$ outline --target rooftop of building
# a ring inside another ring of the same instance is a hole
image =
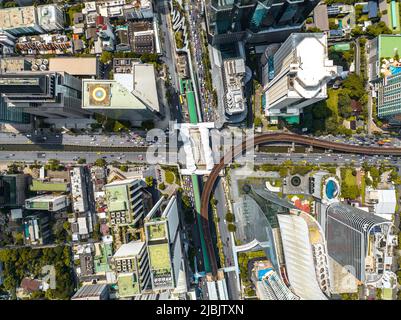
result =
[[[71,75],[78,76],[96,76],[98,71],[98,61],[96,57],[60,57],[56,58],[49,58],[49,71],[56,72],[67,72]]]
[[[65,195],[49,194],[45,194],[43,195],[39,195],[25,200],[30,201],[41,201],[45,202],[52,201],[59,199],[63,199],[67,197]]]
[[[156,270],[160,270],[169,271],[171,267],[171,264],[169,250],[169,244],[167,243],[162,243],[164,244],[160,244],[150,245],[148,246],[149,256],[151,267],[152,269]]]
[[[132,257],[138,255],[144,247],[145,246],[145,242],[139,241],[131,241],[131,242],[124,244],[117,250],[113,256],[113,258],[121,258]]]
[[[401,55],[401,35],[391,35],[383,34],[378,36],[378,51],[379,59],[382,58],[391,58],[398,54],[399,55]]]
[[[50,181],[32,180],[32,184],[30,188],[31,191],[38,191],[59,192],[64,192],[68,191],[69,183],[65,182],[54,182]]]
[[[71,299],[73,300],[75,299],[79,299],[93,297],[97,297],[101,295],[106,289],[107,291],[108,285],[106,284],[93,284],[91,285],[85,285],[80,288],[74,295]]]
[[[19,7],[5,8],[0,10],[0,28],[4,30],[30,26],[37,22],[37,15],[36,10],[34,6],[29,6],[25,7]]]
[[[139,286],[138,282],[134,282],[134,275],[131,273],[126,273],[124,274],[120,274],[118,277],[118,292],[120,297],[128,297],[133,296],[140,293]]]
[[[85,79],[82,81],[83,91],[83,99],[82,103],[83,108],[93,108],[97,109],[101,108],[120,109],[150,109],[156,112],[160,112],[155,75],[154,66],[150,64],[134,63],[132,67],[132,73],[114,73],[114,80],[103,80]]]

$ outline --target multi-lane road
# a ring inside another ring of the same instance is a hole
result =
[[[204,186],[201,199],[201,207],[202,225],[206,244],[213,275],[216,275],[218,268],[217,262],[215,254],[214,245],[211,235],[209,225],[209,205],[210,197],[215,186],[217,180],[222,169],[227,165],[226,161],[232,159],[241,154],[249,148],[254,146],[271,142],[293,142],[299,144],[306,145],[353,154],[372,155],[401,156],[401,148],[391,147],[386,148],[373,146],[370,147],[356,146],[339,143],[320,140],[304,136],[286,133],[278,133],[274,134],[260,134],[251,139],[251,144],[249,141],[245,141],[235,147],[214,167],[207,180]]]

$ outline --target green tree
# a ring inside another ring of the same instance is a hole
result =
[[[165,184],[163,183],[165,182],[163,182],[159,184],[158,187],[160,190],[165,190],[166,188]]]
[[[230,223],[229,223],[227,227],[229,232],[235,232],[236,230],[236,226],[234,224]]]
[[[86,163],[86,159],[84,158],[79,158],[77,162],[79,164],[85,164]]]
[[[340,115],[344,118],[348,118],[352,115],[351,99],[347,93],[341,92],[338,96],[338,106]]]
[[[94,162],[94,164],[95,166],[104,167],[108,164],[107,163],[105,159],[101,158],[100,158],[98,159]]]
[[[106,64],[112,61],[113,57],[113,54],[111,52],[107,51],[103,51],[100,57],[100,61],[104,64]]]
[[[145,178],[145,182],[148,188],[149,186],[150,188],[154,186],[153,185],[154,177],[153,176],[149,176]]]
[[[235,217],[233,213],[229,212],[227,212],[225,216],[225,219],[226,221],[231,223],[235,221]]]

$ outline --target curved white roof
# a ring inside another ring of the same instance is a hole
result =
[[[304,219],[295,215],[278,214],[277,217],[279,222],[282,241],[286,267],[289,281],[296,295],[307,300],[326,300],[327,298],[321,290],[317,281],[316,276],[311,244],[309,240],[309,232],[308,227]]]

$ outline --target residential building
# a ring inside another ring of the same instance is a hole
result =
[[[23,36],[18,38],[16,44],[16,49],[20,54],[25,55],[61,55],[74,52],[74,48],[73,43],[66,35],[58,34],[44,34],[40,35],[28,36]],[[42,71],[47,70],[47,68],[41,69]]]
[[[264,83],[264,107],[266,116],[271,117],[273,121],[279,117],[285,117],[287,121],[298,122],[300,113],[302,113],[302,109],[307,106],[327,98],[327,83],[339,74],[338,67],[333,65],[333,61],[328,59],[327,40],[327,35],[323,33],[293,33],[282,45],[273,56],[267,58],[267,62],[262,71],[269,75],[267,83]]]
[[[73,207],[73,211],[79,213],[87,212],[89,208],[87,189],[88,188],[85,177],[84,168],[82,167],[75,167],[70,171],[71,185],[71,190]]]
[[[66,209],[69,204],[69,201],[66,195],[55,195],[47,194],[45,195],[41,195],[31,198],[25,200],[25,208],[29,210],[36,210],[40,211],[43,210],[52,212],[56,212],[61,210]]]
[[[88,113],[81,109],[81,81],[67,73],[55,72],[32,72],[9,73],[0,75],[0,93],[7,104],[8,108],[20,108],[23,112],[48,118],[84,118]]]
[[[150,53],[154,53],[155,49],[155,40],[154,31],[152,30],[146,30],[144,31],[137,31],[132,33],[131,35],[132,51],[137,53],[140,54]]]
[[[37,8],[38,18],[38,22],[41,27],[47,32],[59,30],[64,30],[64,13],[63,9],[59,6],[54,4],[48,4],[46,5],[38,6]]]
[[[116,27],[115,33],[116,35],[116,51],[130,51],[131,49],[130,42],[128,34],[128,25],[124,25],[126,26],[120,26]]]
[[[80,288],[73,296],[70,300],[108,300],[109,298],[109,285],[107,284],[93,284],[91,285],[85,285]]]
[[[113,18],[119,17],[123,16],[123,9],[126,4],[126,0],[109,0],[111,1],[106,1],[98,3],[97,5],[99,14],[104,17]]]
[[[93,231],[93,224],[94,224],[92,216],[89,211],[88,212],[80,213],[75,212],[69,217],[68,221],[69,221],[71,225],[72,239],[74,241],[78,241],[86,239],[88,239]]]
[[[114,62],[114,66],[119,66],[114,68],[114,80],[102,80],[84,79],[82,82],[82,90],[83,94],[82,105],[82,109],[103,114],[111,118],[116,119],[129,120],[133,124],[140,124],[145,120],[153,120],[158,118],[160,114],[160,108],[156,83],[154,66],[150,64],[144,64],[132,59],[119,59]]]
[[[131,297],[140,293],[148,288],[150,282],[149,263],[148,255],[145,242],[139,241],[133,241],[122,245],[113,255],[112,262],[113,266],[118,278],[118,293],[121,298]]]
[[[393,223],[372,213],[366,212],[358,208],[342,203],[334,203],[329,205],[326,211],[321,213],[323,215],[322,224],[326,234],[328,254],[333,259],[340,265],[348,270],[355,278],[363,283],[375,282],[379,280],[385,270],[391,270],[391,266],[394,246],[398,244],[393,235]]]
[[[48,214],[42,212],[42,213],[27,216],[27,217],[23,218],[23,227],[25,243],[31,245],[41,245],[45,244],[49,241],[51,236],[51,232],[49,222],[49,218]]]
[[[108,215],[109,221],[111,225],[136,225],[144,215],[143,194],[141,180],[133,179],[126,179],[128,180],[115,181],[104,186],[107,205]]]
[[[18,174],[12,174],[0,175],[0,207],[20,207],[24,205],[26,194],[26,176],[22,173]]]
[[[101,49],[105,51],[113,51],[115,50],[115,46],[116,38],[113,30],[113,26],[109,23],[108,19],[102,16],[97,16],[96,20],[97,34],[97,39],[95,42],[95,46],[96,48],[96,43],[100,43],[97,45],[100,45]]]
[[[377,94],[377,101],[376,99],[377,107],[377,114],[378,118],[385,119],[390,119],[401,114],[401,95],[400,91],[401,85],[401,74],[396,74],[398,75],[388,76],[380,79],[376,82],[375,87]]]
[[[205,7],[207,27],[209,36],[213,45],[229,43],[236,43],[239,41],[246,41],[252,43],[271,43],[284,41],[291,33],[299,31],[303,25],[305,20],[319,2],[318,0],[290,2],[286,0],[277,0],[268,2],[259,0],[252,0],[228,1],[224,2],[216,0],[211,0],[206,3]]]
[[[39,24],[38,16],[36,8],[33,6],[28,6],[26,7],[14,7],[10,8],[0,9],[0,29],[6,31],[12,35],[17,36],[40,33],[44,32],[43,28]]]
[[[255,284],[257,296],[258,296],[260,300],[299,300],[299,297],[294,294],[285,284],[278,274],[275,271],[272,267],[271,263],[267,260],[263,260],[254,262],[254,268],[252,269],[253,275],[253,280]]]
[[[170,289],[175,289],[178,284],[178,279],[180,272],[183,273],[184,279],[186,279],[184,268],[182,246],[180,236],[180,230],[176,196],[172,196],[164,210],[161,209],[165,199],[160,199],[150,212],[146,215],[144,224],[147,248],[149,257],[149,265],[152,290],[154,291]]]
[[[67,72],[71,75],[75,77],[86,78],[99,78],[102,74],[102,64],[97,57],[58,57],[54,58],[49,58],[49,72]]]
[[[224,99],[225,115],[228,122],[233,123],[238,123],[246,119],[247,113],[247,109],[246,98],[244,92],[245,78],[246,70],[245,63],[244,59],[228,59],[223,61],[224,68],[223,69],[223,79],[225,94]],[[249,79],[252,78],[250,74]]]

